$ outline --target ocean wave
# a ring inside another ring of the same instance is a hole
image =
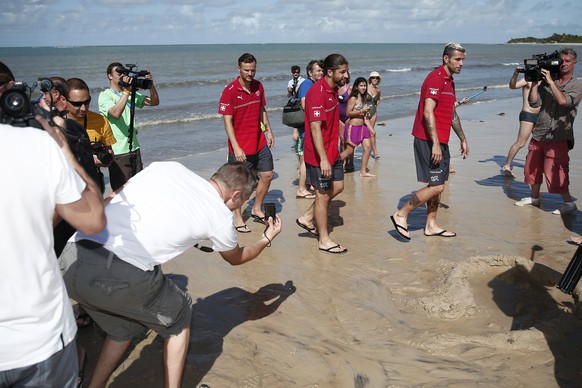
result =
[[[409,68],[391,69],[384,69],[384,72],[393,73],[411,72],[412,70],[412,68],[408,67]]]
[[[141,127],[156,126],[172,124],[183,124],[196,122],[206,120],[212,119],[216,119],[222,117],[219,113],[212,114],[201,114],[188,117],[179,117],[163,118],[147,119],[139,122],[139,126]]]

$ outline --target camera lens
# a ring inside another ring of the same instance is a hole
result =
[[[26,95],[25,95],[19,90],[13,90],[8,91],[3,94],[0,100],[0,109],[7,115],[13,117],[19,117],[29,112],[30,108],[30,103]]]

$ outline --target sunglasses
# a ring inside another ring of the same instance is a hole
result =
[[[84,105],[88,107],[90,105],[91,101],[91,97],[84,101],[75,101],[67,100],[71,105],[78,108]]]
[[[380,77],[374,76],[375,77],[370,77],[370,79],[380,79]]]

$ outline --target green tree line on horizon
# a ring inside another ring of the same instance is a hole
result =
[[[560,43],[558,44],[567,43],[582,43],[582,36],[569,34],[559,34],[555,33],[549,37],[545,38],[526,37],[522,38],[514,38],[510,39],[507,43],[536,43],[545,44]]]

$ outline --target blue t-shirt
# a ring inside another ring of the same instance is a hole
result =
[[[314,83],[311,79],[307,79],[301,83],[296,97],[300,99],[305,97],[309,89],[313,84]]]

